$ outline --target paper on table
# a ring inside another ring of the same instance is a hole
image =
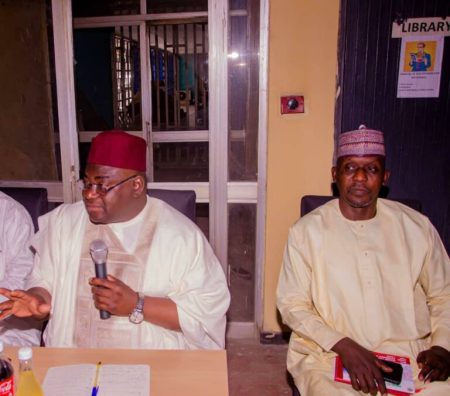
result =
[[[150,379],[150,367],[147,365],[110,365],[102,364],[100,371],[98,383],[99,385],[98,396],[121,396],[125,394],[140,396],[150,396],[150,391],[149,387]],[[82,364],[80,365],[72,365],[58,366],[49,368],[43,383],[43,390],[46,396],[58,396],[62,395],[69,396],[90,396],[94,380],[96,368],[96,364]]]

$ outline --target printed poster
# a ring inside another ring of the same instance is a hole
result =
[[[397,98],[412,98],[435,97],[439,96],[444,38],[443,36],[410,36],[402,38],[397,94]]]

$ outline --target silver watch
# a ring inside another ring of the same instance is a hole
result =
[[[138,300],[136,306],[132,312],[130,313],[129,318],[130,322],[137,324],[141,323],[144,319],[144,314],[143,310],[144,306],[144,294],[140,292],[137,292],[138,298]]]

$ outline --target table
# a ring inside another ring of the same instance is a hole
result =
[[[226,350],[160,350],[106,349],[48,348],[35,347],[33,351],[33,369],[38,380],[42,382],[49,367],[62,365],[91,363],[96,364],[99,360],[106,364],[147,364],[151,366],[150,385],[150,396],[172,396],[176,395],[189,396],[228,396],[228,379]],[[17,347],[5,347],[5,355],[11,358],[16,373],[18,372]]]

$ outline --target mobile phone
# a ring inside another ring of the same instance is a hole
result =
[[[385,360],[382,360],[382,363],[392,368],[392,372],[388,372],[382,371],[382,374],[385,381],[393,384],[398,385],[401,383],[403,372],[403,367],[401,364]]]

